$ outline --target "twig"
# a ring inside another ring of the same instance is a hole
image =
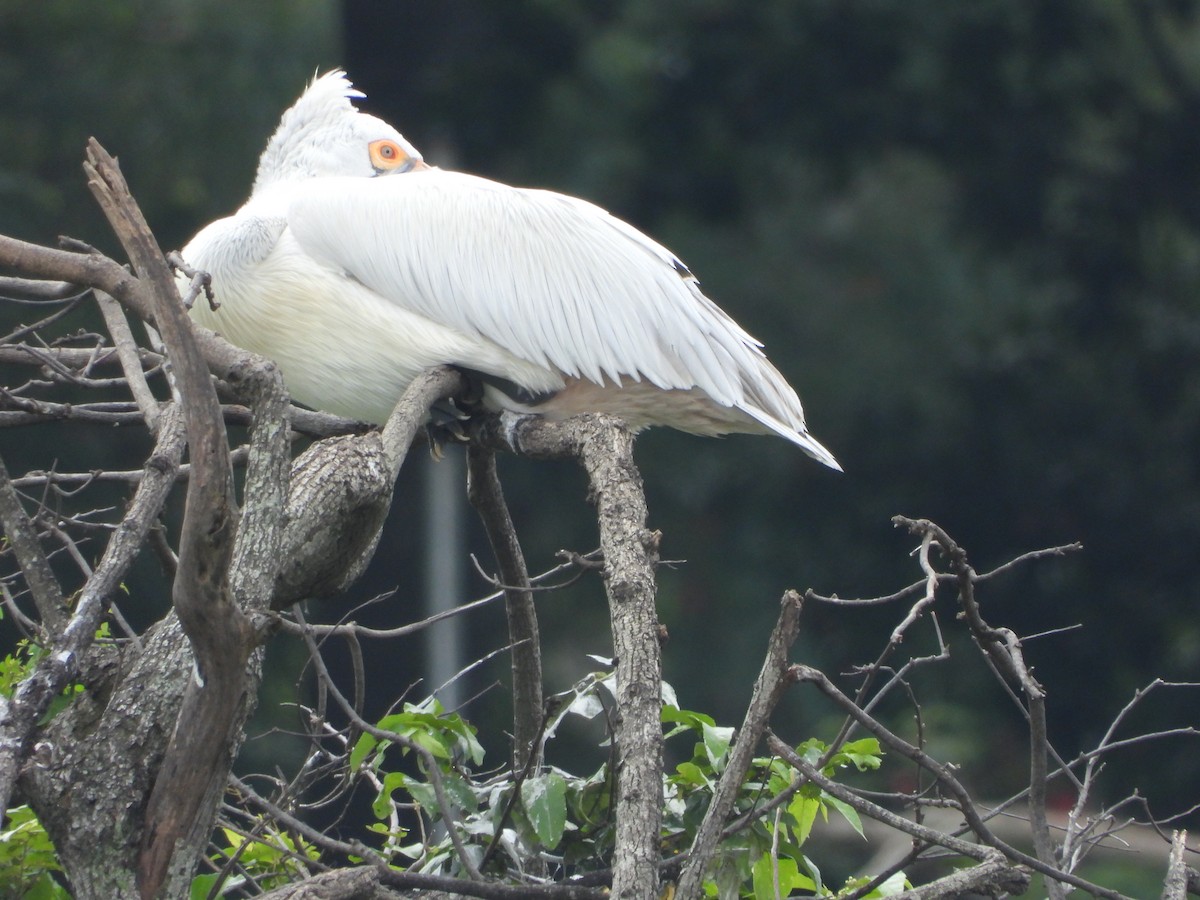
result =
[[[995,851],[986,846],[971,843],[908,820],[875,803],[864,799],[849,789],[826,777],[815,767],[806,761],[773,733],[768,731],[768,746],[771,751],[794,767],[803,777],[834,797],[844,802],[860,813],[929,844],[941,846],[957,854],[980,861],[995,857]]]
[[[76,285],[68,282],[0,276],[0,296],[7,300],[16,297],[25,298],[38,303],[65,302],[75,299],[80,294],[80,288]]]
[[[1030,817],[1034,847],[1039,860],[1051,869],[1061,867],[1050,834],[1046,812],[1047,756],[1049,744],[1046,729],[1044,689],[1032,676],[1024,662],[1019,640],[1011,630],[993,628],[984,621],[974,594],[974,586],[977,576],[967,559],[966,553],[942,528],[927,520],[915,520],[897,515],[893,521],[922,536],[923,548],[935,539],[949,561],[959,589],[959,599],[972,635],[976,642],[1007,679],[1019,685],[1027,699],[1030,730]],[[1046,886],[1051,900],[1064,900],[1066,892],[1062,884],[1052,880]]]
[[[467,851],[457,827],[456,817],[442,781],[437,761],[428,749],[397,733],[381,729],[361,716],[332,680],[315,640],[310,634],[305,633],[304,638],[309,650],[310,658],[321,680],[355,727],[379,739],[390,741],[408,749],[420,758],[434,791],[439,810],[460,863],[472,881],[478,881],[483,878]],[[297,606],[295,613],[303,625],[303,615]]]

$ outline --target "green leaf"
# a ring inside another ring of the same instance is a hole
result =
[[[775,880],[777,867],[779,892],[779,897],[788,897],[791,892],[798,889],[816,892],[816,885],[809,877],[799,872],[797,862],[793,859],[784,856],[773,860],[769,853],[764,853],[755,863],[752,870],[753,897],[757,900],[776,900]]]
[[[378,744],[377,740],[372,734],[363,733],[359,738],[351,752],[349,759],[350,772],[357,773],[365,759]]]
[[[823,802],[829,805],[839,812],[861,837],[865,840],[865,836],[860,818],[855,810],[844,802],[825,793],[822,798]]]
[[[788,812],[796,822],[794,829],[795,838],[798,844],[803,845],[807,840],[810,834],[820,806],[820,801],[816,798],[797,793],[789,804]]]
[[[703,740],[706,753],[713,768],[716,772],[723,764],[735,731],[732,727],[719,727],[705,723],[702,727]]]
[[[886,898],[902,893],[910,887],[909,883],[904,872],[897,872],[890,877],[867,895],[865,900],[877,900],[877,898]]]
[[[566,780],[556,772],[548,773],[528,779],[521,785],[521,799],[526,812],[543,847],[552,850],[558,846],[564,832],[566,821]]]
[[[391,796],[395,789],[406,786],[407,777],[403,773],[391,772],[386,774],[381,788],[372,804],[372,810],[377,819],[382,820],[388,818],[392,811]]]
[[[21,900],[71,900],[71,894],[63,887],[55,881],[49,873],[42,873],[22,895]]]
[[[701,768],[692,762],[685,762],[680,764],[676,767],[677,777],[683,784],[690,786],[700,786],[709,784],[710,781]]]
[[[704,725],[715,726],[715,719],[705,714],[689,710],[680,709],[673,705],[663,705],[661,715],[661,720],[666,723],[677,723],[684,729],[689,729],[699,733]],[[671,733],[677,733],[679,729]]]
[[[207,900],[213,886],[222,876],[221,872],[195,876],[190,883],[189,892],[189,900]]]
[[[878,740],[874,738],[864,738],[846,744],[841,748],[838,755],[855,766],[860,771],[870,771],[877,770],[881,764],[882,751]]]
[[[401,783],[416,803],[420,805],[432,815],[439,816],[440,812],[435,791],[431,784],[419,781],[402,775]],[[398,775],[402,773],[392,773]]]

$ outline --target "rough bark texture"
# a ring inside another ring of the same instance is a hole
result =
[[[389,476],[389,463],[378,434],[332,438],[314,444],[296,459],[292,471],[292,489],[287,501],[285,530],[272,606],[278,610],[310,597],[322,597],[339,592],[356,579],[370,561],[390,507],[393,481]]]
[[[42,738],[57,749],[51,765],[32,770],[28,790],[32,805],[55,842],[75,900],[121,900],[138,897],[134,875],[144,804],[156,777],[179,710],[183,692],[192,672],[192,657],[177,620],[171,615],[142,638],[142,651],[128,647],[110,698],[96,697],[91,690],[55,720]]]
[[[633,461],[633,436],[621,421],[604,415],[584,415],[559,423],[505,415],[477,438],[485,445],[508,448],[535,458],[577,458],[587,471],[600,529],[600,543],[605,562],[603,575],[609,603],[616,661],[617,705],[615,726],[617,750],[617,807],[612,896],[626,900],[647,900],[658,895],[658,864],[662,806],[661,651],[658,638],[654,571],[657,560],[659,534],[646,529],[647,510],[639,471]]]
[[[460,373],[445,367],[424,371],[406,390],[381,432],[333,438],[315,444],[295,461],[292,470],[292,485],[287,501],[281,560],[272,606],[279,610],[300,600],[335,593],[354,581],[370,561],[391,506],[393,484],[413,442],[434,403],[460,391],[465,383]]]
[[[589,474],[600,526],[600,544],[605,560],[604,577],[609,599],[616,664],[617,694],[618,811],[612,896],[626,900],[648,900],[658,895],[657,863],[659,858],[662,794],[661,659],[655,601],[654,567],[657,561],[658,535],[645,530],[647,513],[640,474],[633,462],[633,437],[624,426],[610,421],[603,424],[581,444],[581,459]]]

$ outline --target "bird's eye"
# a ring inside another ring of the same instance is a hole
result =
[[[388,139],[380,139],[369,144],[369,150],[371,162],[374,168],[379,171],[389,171],[411,163],[410,157],[396,142]]]

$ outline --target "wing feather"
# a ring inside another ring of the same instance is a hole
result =
[[[803,431],[803,416],[794,393],[763,356],[758,343],[700,291],[695,278],[668,250],[593,204],[553,192],[514,188],[466,174],[435,170],[374,179],[323,178],[296,186],[287,222],[305,252],[358,280],[393,303],[445,325],[489,339],[530,362],[596,382],[644,379],[663,389],[700,388],[722,406],[764,404],[767,417]]]

